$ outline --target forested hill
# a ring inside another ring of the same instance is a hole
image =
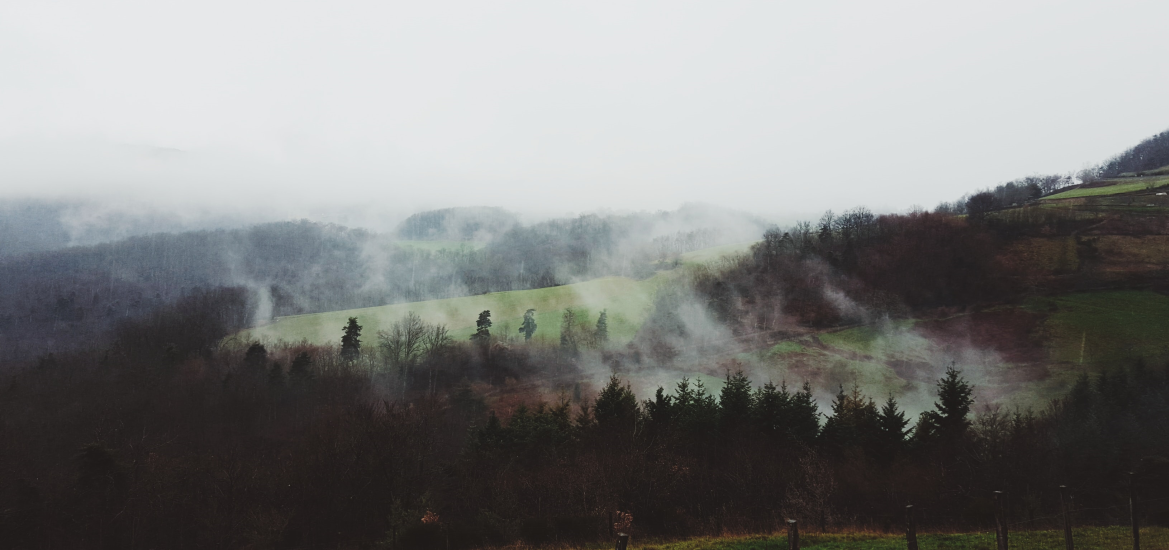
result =
[[[608,275],[649,276],[662,261],[688,251],[732,240],[750,240],[763,233],[763,221],[716,210],[691,208],[673,212],[583,216],[550,220],[528,226],[515,225],[495,210],[487,209],[488,218],[440,212],[434,218],[460,223],[435,226],[461,230],[477,226],[474,235],[485,236],[484,228],[503,231],[488,242],[469,247],[458,242],[405,243],[394,236],[310,221],[268,223],[241,229],[150,234],[104,244],[23,253],[0,259],[0,361],[22,359],[84,345],[103,345],[117,322],[141,317],[198,291],[229,287],[242,289],[250,312],[246,322],[263,322],[276,316],[367,307],[393,303],[479,294],[494,291],[540,288]]]
[[[1033,175],[1015,179],[985,190],[969,193],[955,201],[940,203],[934,212],[944,214],[979,214],[989,211],[1023,205],[1069,188],[1081,185],[1091,185],[1100,180],[1141,176],[1169,175],[1169,129],[1153,136],[1097,165],[1074,172],[1059,174]]]
[[[1101,164],[1098,169],[1098,176],[1107,178],[1129,173],[1139,173],[1169,166],[1169,129],[1144,140],[1135,146]]]

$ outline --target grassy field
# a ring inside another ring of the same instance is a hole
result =
[[[562,315],[566,308],[571,308],[581,320],[591,326],[602,309],[606,310],[611,341],[618,345],[630,341],[650,312],[654,296],[660,286],[683,273],[685,267],[712,262],[729,255],[744,252],[751,243],[739,243],[684,254],[680,257],[682,268],[661,272],[643,281],[622,277],[607,277],[574,284],[539,289],[490,293],[481,295],[406,303],[357,309],[282,317],[268,324],[250,329],[236,336],[243,340],[298,342],[302,340],[317,344],[334,343],[339,340],[344,325],[349,317],[357,317],[368,340],[410,312],[417,313],[425,322],[446,324],[455,339],[467,339],[474,331],[478,314],[485,309],[492,312],[492,334],[517,336],[524,312],[530,308],[536,309],[537,330],[533,338],[557,342]]]
[[[1071,198],[1103,196],[1137,192],[1161,187],[1169,185],[1169,177],[1158,177],[1154,178],[1142,178],[1136,181],[1117,180],[1114,184],[1100,187],[1078,188],[1045,197],[1039,200],[1071,199]]]
[[[1109,291],[1105,292],[1080,293],[1050,298],[1036,297],[1026,301],[1025,307],[1031,310],[1048,314],[1044,328],[1051,360],[1055,362],[1095,365],[1106,365],[1137,357],[1150,357],[1165,354],[1169,349],[1169,296],[1147,291]]]
[[[786,535],[757,535],[752,536],[709,538],[698,538],[672,542],[648,541],[640,544],[636,539],[631,540],[630,548],[649,550],[786,550],[788,546]],[[856,533],[834,534],[807,533],[800,536],[800,548],[823,550],[902,550],[907,547],[903,534]],[[1085,527],[1072,530],[1076,549],[1087,550],[1128,550],[1132,549],[1129,527]],[[984,532],[953,534],[921,534],[917,537],[921,550],[991,550],[995,549],[995,537],[993,531]],[[1063,531],[1017,531],[1010,534],[1010,548],[1024,550],[1052,550],[1064,548]],[[1146,527],[1141,530],[1142,548],[1157,549],[1169,548],[1169,529],[1158,527]],[[609,546],[596,545],[598,550]]]

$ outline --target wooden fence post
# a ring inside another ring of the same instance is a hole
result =
[[[1008,550],[1008,531],[1007,520],[1005,516],[1004,495],[1003,491],[995,491],[996,542],[997,550]]]
[[[919,550],[916,534],[915,511],[913,505],[908,505],[906,508],[906,532],[907,546],[908,550]]]
[[[1074,547],[1071,524],[1071,513],[1066,494],[1068,488],[1062,484],[1059,488],[1061,508],[1063,517],[1065,541],[1066,550],[1074,550]]]
[[[1132,538],[1133,550],[1140,550],[1140,540],[1139,521],[1137,513],[1135,490],[1135,472],[1129,472],[1129,502],[1132,532]]]
[[[793,519],[787,519],[788,527],[788,546],[789,550],[798,550],[799,546],[799,534],[797,520]]]
[[[625,533],[618,533],[616,541],[615,550],[627,550],[627,548],[630,536]]]

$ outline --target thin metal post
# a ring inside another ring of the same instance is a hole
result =
[[[907,550],[919,550],[916,533],[915,511],[913,505],[908,505],[906,508],[906,528]]]
[[[1137,511],[1135,491],[1135,472],[1129,472],[1129,502],[1132,532],[1132,536],[1133,550],[1140,550],[1140,540],[1139,521]]]
[[[1062,484],[1059,488],[1061,508],[1064,526],[1065,544],[1066,550],[1074,550],[1074,546],[1071,523],[1071,512],[1067,497],[1067,487]]]
[[[1008,550],[1008,530],[1007,521],[1004,513],[1005,509],[1004,504],[1005,499],[1003,491],[995,491],[996,540],[997,550]]]

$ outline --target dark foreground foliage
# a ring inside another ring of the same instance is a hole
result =
[[[906,418],[893,399],[876,400],[842,387],[827,416],[819,413],[808,386],[756,385],[732,371],[717,396],[691,380],[639,397],[616,376],[592,399],[536,402],[490,413],[482,397],[491,371],[473,343],[458,344],[444,369],[462,369],[409,382],[402,397],[357,362],[342,360],[338,348],[250,346],[246,351],[215,351],[214,340],[165,346],[129,339],[109,352],[48,357],[3,381],[0,414],[0,545],[7,548],[184,548],[473,547],[522,541],[537,543],[599,540],[606,536],[609,511],[630,511],[640,535],[689,535],[774,528],[784,517],[799,517],[807,526],[890,528],[907,502],[917,505],[924,526],[983,527],[990,521],[992,489],[1007,490],[1015,517],[1042,516],[1055,510],[1058,484],[1071,485],[1083,509],[1080,521],[1110,523],[1121,520],[1129,470],[1136,470],[1143,497],[1165,495],[1169,438],[1169,378],[1164,367],[1131,366],[1079,381],[1070,395],[1042,412],[984,411],[976,415],[970,387],[954,370],[938,381],[938,405],[918,419]],[[1146,521],[1167,522],[1166,508],[1149,505],[1142,510]]]

